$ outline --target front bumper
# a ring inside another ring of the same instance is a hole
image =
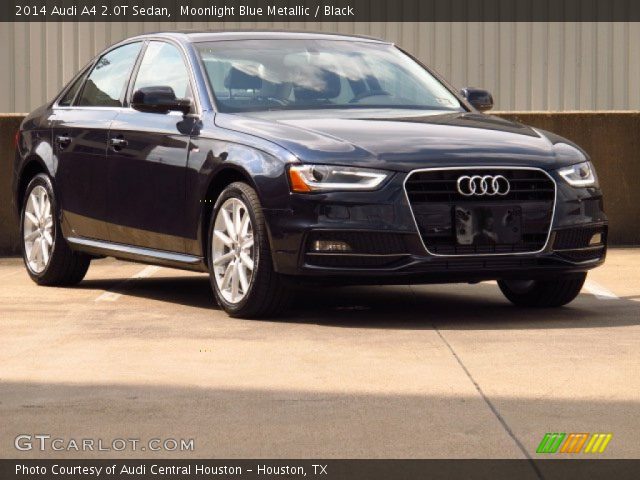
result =
[[[409,174],[398,173],[380,190],[373,192],[338,192],[307,195],[291,194],[289,209],[265,210],[276,271],[282,274],[306,278],[313,281],[329,281],[333,283],[366,283],[382,284],[471,282],[503,278],[536,278],[583,272],[603,263],[606,255],[607,218],[604,213],[601,191],[595,188],[573,188],[552,173],[556,182],[556,199],[549,237],[544,248],[536,253],[486,254],[439,256],[428,252],[417,229],[404,187],[404,181]],[[311,241],[319,238],[343,239],[356,245],[352,253],[319,253],[311,251]],[[590,247],[586,235],[592,231],[602,233],[602,243]]]

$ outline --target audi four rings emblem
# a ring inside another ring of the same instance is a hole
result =
[[[459,177],[457,181],[457,191],[464,196],[492,196],[499,195],[503,196],[508,194],[510,190],[510,183],[504,176],[500,175],[472,175],[474,176],[465,175]]]

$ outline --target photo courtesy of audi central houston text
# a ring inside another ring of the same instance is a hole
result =
[[[456,89],[440,75],[392,43],[367,36],[256,30],[215,32],[164,32],[131,36],[99,53],[49,102],[26,116],[17,133],[13,181],[13,200],[20,225],[25,268],[33,281],[42,286],[75,285],[82,281],[94,259],[106,257],[208,273],[215,300],[229,315],[244,318],[287,316],[287,307],[299,288],[332,285],[370,285],[496,282],[507,300],[521,307],[561,307],[578,296],[589,271],[605,261],[608,224],[597,174],[588,155],[580,146],[554,133],[485,114],[494,105],[491,92],[471,87]]]

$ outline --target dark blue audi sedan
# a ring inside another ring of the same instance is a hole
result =
[[[33,280],[41,285],[69,285],[81,282],[93,258],[105,256],[209,273],[216,300],[231,315],[242,317],[274,316],[286,306],[294,286],[308,284],[392,284],[497,281],[501,291],[516,305],[539,307],[562,306],[577,297],[589,270],[605,261],[607,224],[596,173],[584,150],[554,134],[482,114],[494,104],[489,92],[472,88],[457,91],[431,70],[390,43],[370,38],[291,32],[149,33],[122,41],[97,56],[51,101],[26,117],[16,138],[14,200],[20,219],[25,267]]]

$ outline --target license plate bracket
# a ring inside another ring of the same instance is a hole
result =
[[[457,245],[485,245],[516,244],[522,241],[522,207],[476,205],[472,206],[456,205],[453,211]]]

